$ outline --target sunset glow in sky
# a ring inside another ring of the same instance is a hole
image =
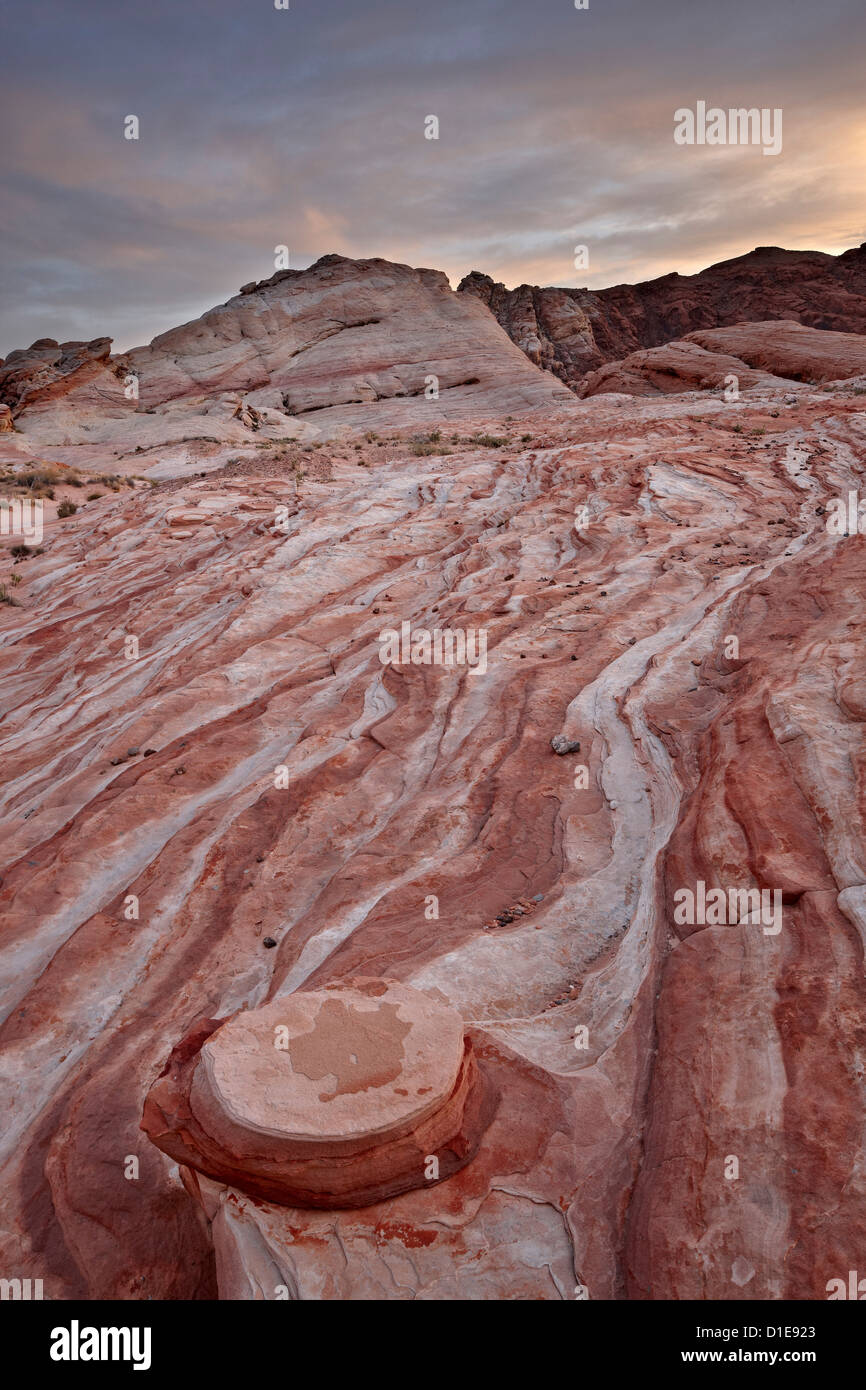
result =
[[[243,282],[273,273],[275,244],[287,244],[296,269],[329,252],[382,257],[445,270],[453,284],[474,268],[505,282],[601,286],[697,269],[764,244],[838,252],[866,240],[864,68],[866,13],[862,0],[727,0],[593,0],[584,12],[565,0],[292,0],[289,11],[276,11],[271,0],[4,0],[2,354],[46,335],[60,340],[111,335],[118,350],[142,342],[232,296]],[[673,111],[700,101],[723,107],[783,108],[783,151],[764,158],[759,147],[676,146]],[[140,140],[124,140],[123,119],[132,112],[140,119]],[[574,245],[589,246],[589,270],[574,270]],[[439,116],[440,139],[424,139],[427,115]]]

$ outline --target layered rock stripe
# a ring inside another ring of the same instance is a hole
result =
[[[302,480],[261,451],[202,477],[186,462],[171,480],[106,497],[53,527],[42,554],[20,564],[19,607],[3,606],[2,1033],[2,1258],[57,1297],[275,1298],[278,1285],[300,1299],[574,1298],[824,1299],[828,1280],[864,1268],[863,1047],[866,868],[863,863],[863,537],[828,530],[829,503],[862,487],[866,413],[856,376],[823,383],[757,382],[731,403],[719,393],[594,396],[467,418],[420,453],[400,434],[384,447],[352,429],[323,445],[326,466]],[[472,1159],[444,1180],[346,1210],[287,1207],[168,1159],[139,1130],[143,1102],[176,1047],[207,1020],[236,1019],[360,977],[404,983],[455,1011],[498,1102]],[[673,895],[697,883],[781,888],[785,923],[776,937],[750,922],[677,925]],[[405,621],[416,628],[485,628],[488,670],[380,662],[380,633]]]

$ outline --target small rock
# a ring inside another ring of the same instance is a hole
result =
[[[269,936],[263,939],[263,946],[269,949],[276,947],[277,943],[275,939]]]
[[[127,758],[137,756],[141,751],[139,747],[132,747],[127,749],[126,754]]]
[[[554,752],[559,755],[565,755],[570,753],[579,751],[581,746],[579,741],[567,739],[563,734],[557,734],[551,740],[551,746]]]

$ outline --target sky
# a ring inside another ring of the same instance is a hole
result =
[[[243,283],[273,274],[275,246],[288,246],[290,267],[303,268],[322,255],[375,256],[444,270],[454,286],[473,268],[505,283],[601,287],[678,271],[683,275],[764,244],[837,253],[866,240],[866,5],[860,0],[594,0],[582,11],[568,0],[289,0],[289,10],[258,0],[0,0],[3,64],[0,235],[0,356],[44,336],[63,340],[111,336],[120,352],[226,301]],[[782,109],[782,150],[767,157],[759,145],[677,145],[674,112],[707,106]],[[139,139],[123,136],[129,115],[139,118]],[[588,265],[575,269],[575,246],[587,247]],[[429,115],[439,120],[438,140],[425,138]]]

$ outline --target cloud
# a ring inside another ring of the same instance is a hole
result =
[[[455,282],[474,267],[505,281],[599,286],[679,270],[684,273],[763,243],[837,250],[864,239],[863,121],[858,110],[864,13],[859,0],[792,8],[786,0],[695,7],[691,0],[595,0],[581,13],[561,0],[439,0],[328,1],[294,0],[288,12],[235,0],[151,0],[144,6],[94,0],[38,0],[11,13],[6,38],[1,352],[43,336],[85,338],[109,333],[119,349],[141,342],[227,298],[245,281],[272,273],[274,246],[288,244],[295,267],[332,251],[438,267]],[[777,160],[750,148],[682,148],[672,143],[673,111],[702,97],[711,104],[783,107],[784,147]],[[140,141],[123,140],[123,120],[130,113],[141,118]],[[590,246],[589,270],[573,269],[574,245]],[[440,140],[424,140],[426,115],[440,117]]]

